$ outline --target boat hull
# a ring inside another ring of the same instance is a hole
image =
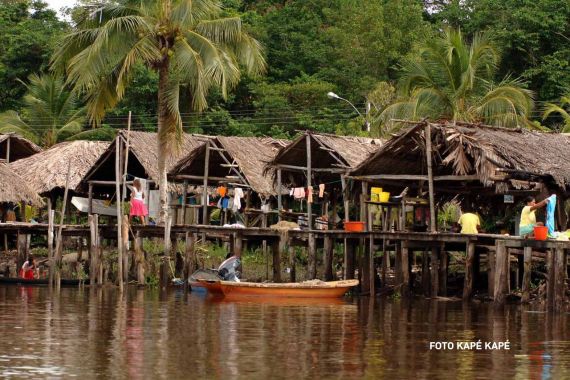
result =
[[[7,277],[0,277],[0,284],[24,285],[27,286],[47,286],[50,280],[46,279],[30,279]],[[81,283],[85,285],[89,285],[89,279],[83,281],[76,279],[61,279],[61,286],[77,286]]]
[[[204,280],[198,279],[198,280],[191,282],[190,283],[191,288],[202,288],[208,291],[208,293],[214,295],[219,296],[223,296],[224,294],[222,290],[221,283],[221,281]]]
[[[277,298],[311,298],[315,299],[334,298],[342,297],[348,290],[358,284],[358,280],[344,280],[346,281],[323,282],[317,283],[313,282],[301,283],[285,283],[281,284],[271,283],[255,283],[218,281],[219,287],[213,286],[215,282],[208,285],[217,294],[221,293],[227,298],[252,297]]]

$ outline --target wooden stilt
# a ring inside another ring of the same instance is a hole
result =
[[[277,180],[278,184],[277,186],[277,190],[278,210],[277,208],[278,214],[278,221],[282,220],[281,212],[283,208],[282,199],[282,174],[281,169],[277,169]]]
[[[306,136],[306,156],[307,166],[306,164],[307,170],[307,187],[309,190],[312,186],[312,161],[311,154],[312,156],[311,143],[311,135],[307,133]],[[313,229],[312,218],[312,203],[307,202],[307,213],[308,229],[311,230]]]
[[[50,269],[49,280],[50,286],[55,285],[59,286],[60,284],[62,252],[63,250],[63,238],[62,234],[64,221],[65,212],[67,203],[68,193],[68,188],[69,180],[71,172],[71,164],[69,164],[67,172],[66,179],[65,187],[59,226],[55,244],[55,265],[50,265]]]
[[[382,238],[382,261],[381,278],[381,282],[383,287],[385,283],[386,285],[387,272],[390,266],[390,254],[388,250],[386,248],[386,238]],[[396,273],[396,278],[398,275],[398,269],[395,269]]]
[[[123,251],[122,225],[123,213],[121,205],[121,147],[122,147],[120,135],[116,136],[115,153],[115,180],[116,200],[117,222],[117,240],[118,262],[118,283],[120,292],[122,293],[124,288],[123,257],[124,252]]]
[[[566,300],[566,278],[567,256],[563,246],[558,244],[554,251],[555,255],[555,284],[554,297],[555,307],[558,311],[563,308]]]
[[[474,267],[475,249],[475,243],[471,242],[467,242],[466,249],[465,276],[463,292],[463,300],[469,300],[472,296],[473,292],[474,272],[473,265]]]
[[[143,240],[141,234],[137,230],[134,242],[135,261],[136,265],[137,277],[137,282],[139,286],[145,285],[146,279],[145,267],[146,267],[144,251],[143,250]],[[187,279],[187,277],[184,278]],[[187,284],[187,282],[184,283]]]
[[[402,256],[402,253],[401,244],[397,243],[396,245],[395,262],[394,273],[395,275],[396,285],[398,285],[402,284],[403,280]],[[382,275],[382,279],[383,285],[385,282],[384,273],[383,271]],[[384,271],[384,267],[383,270]]]
[[[308,261],[309,279],[311,280],[317,278],[317,263],[316,246],[315,235],[312,233],[308,233]]]
[[[17,237],[17,268],[17,273],[22,267],[24,263],[27,259],[29,255],[29,247],[28,243],[29,241],[28,237],[29,235],[18,232]]]
[[[497,240],[495,245],[496,249],[496,253],[495,264],[496,267],[494,289],[494,301],[499,304],[504,302],[506,296],[508,285],[507,286],[508,276],[507,272],[508,270],[508,250],[505,245],[505,241]]]
[[[550,311],[554,308],[555,297],[554,296],[555,290],[554,292],[556,277],[555,271],[556,257],[556,250],[548,250],[546,258],[547,264],[547,305]]]
[[[362,268],[361,273],[362,273],[361,278],[361,295],[369,295],[371,287],[370,283],[371,279],[371,272],[369,269],[370,256],[371,256],[370,244],[366,240],[368,239],[363,239],[364,241],[362,253],[361,258],[361,263],[360,267]]]
[[[48,228],[47,235],[48,261],[50,268],[54,265],[54,232],[55,212],[52,208],[52,203],[49,197],[47,201],[48,205]]]
[[[423,253],[422,254],[422,288],[424,296],[428,297],[430,295],[431,289],[430,282],[431,284],[431,278],[429,261],[429,257],[427,249],[424,249]]]
[[[333,272],[333,262],[334,246],[334,242],[331,236],[327,234],[324,238],[324,257],[325,271],[324,275],[325,281],[332,281],[334,277]]]
[[[280,254],[280,246],[282,243],[278,242],[280,241],[276,241],[272,243],[273,263],[273,281],[277,283],[278,283],[282,282],[281,275]]]
[[[370,297],[374,297],[376,293],[376,286],[375,282],[377,277],[375,263],[375,251],[374,240],[371,234],[369,237],[369,257],[368,266],[370,281]]]
[[[410,250],[409,252],[408,241],[403,240],[401,244],[401,260],[402,282],[402,296],[410,296],[410,274],[409,266],[410,262],[409,257]]]
[[[430,259],[431,263],[431,291],[430,293],[432,298],[436,298],[439,294],[439,278],[440,256],[440,249],[436,247],[431,247],[431,255]]]
[[[243,238],[241,234],[237,232],[233,234],[233,254],[241,260],[242,254],[243,242]]]
[[[524,247],[524,265],[522,285],[522,297],[521,301],[525,303],[529,302],[530,298],[531,279],[532,257],[532,247]]]
[[[442,245],[440,250],[439,273],[439,295],[445,297],[447,296],[447,281],[449,254]]]
[[[431,131],[431,127],[429,123],[426,123],[425,138],[426,155],[428,178],[429,201],[430,209],[430,232],[437,232],[437,228],[435,214],[434,191],[434,186],[432,164],[432,150]]]
[[[129,221],[125,216],[122,220],[122,241],[123,263],[123,281],[128,284],[129,276],[129,252],[128,248],[129,242]]]
[[[495,282],[496,256],[496,246],[495,249],[490,249],[487,254],[487,266],[488,288],[488,294],[491,298],[492,297],[494,296]]]
[[[289,260],[290,276],[290,282],[296,282],[296,259],[295,248],[288,243],[288,256]]]
[[[345,249],[345,279],[354,279],[355,269],[355,255],[356,249],[353,240],[348,239],[344,239]]]

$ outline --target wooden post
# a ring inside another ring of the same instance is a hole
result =
[[[396,286],[402,284],[403,280],[402,257],[402,253],[401,244],[397,243],[396,242],[395,263],[394,270]],[[386,282],[384,266],[382,268],[382,279],[383,287]]]
[[[135,236],[134,243],[134,250],[137,276],[137,282],[139,286],[145,285],[146,280],[145,271],[145,257],[143,249],[143,239],[141,235],[140,231],[137,231]],[[187,284],[187,281],[184,283]]]
[[[410,265],[408,241],[403,240],[401,244],[401,256],[402,284],[402,295],[407,297],[410,293],[410,274],[409,269]]]
[[[234,233],[233,234],[233,254],[241,260],[243,243],[243,238],[241,234],[242,233],[236,232]]]
[[[492,297],[494,296],[494,292],[495,286],[494,287],[495,280],[496,259],[495,261],[496,254],[496,251],[492,249],[488,251],[487,256],[487,265],[488,287],[488,294],[491,298]]]
[[[556,279],[555,269],[556,263],[556,250],[547,250],[546,262],[547,264],[547,305],[549,310],[552,310],[554,307],[554,302],[555,298],[554,295],[554,291]]]
[[[334,277],[333,272],[333,262],[334,246],[334,242],[330,235],[326,234],[324,237],[324,244],[323,242],[324,250],[324,255],[325,271],[324,275],[325,281],[332,281]]]
[[[272,243],[273,263],[273,280],[276,284],[282,282],[281,278],[280,259],[280,248],[282,238],[278,241],[276,241]]]
[[[50,273],[49,278],[50,286],[53,284],[59,286],[60,284],[62,252],[62,233],[65,213],[68,195],[68,190],[69,180],[71,169],[71,163],[69,163],[67,172],[66,179],[64,194],[62,205],[61,215],[60,222],[56,239],[55,254],[55,265],[50,265]],[[56,270],[56,265],[57,267],[57,273]]]
[[[440,253],[439,268],[439,295],[446,297],[447,295],[447,285],[448,263],[449,255],[442,243],[442,246],[439,252]]]
[[[505,240],[496,240],[496,256],[495,265],[496,267],[494,289],[494,301],[499,304],[504,302],[508,285],[507,284],[508,279],[507,275],[508,267],[508,250],[505,245]]]
[[[186,232],[185,235],[185,259],[184,282],[184,287],[186,293],[189,289],[189,278],[190,276],[196,268],[195,251],[195,245],[197,237],[197,234]]]
[[[54,226],[55,212],[52,208],[51,198],[47,197],[48,213],[48,225],[47,238],[48,260],[49,266],[53,265],[54,253],[53,249],[54,235]]]
[[[375,259],[375,252],[374,239],[371,233],[369,236],[369,257],[368,266],[370,282],[369,287],[370,285],[370,296],[373,297],[375,296],[375,282],[376,278]]]
[[[29,255],[29,247],[28,243],[29,241],[28,237],[29,235],[21,233],[22,232],[18,231],[17,238],[17,266],[16,268],[17,274]]]
[[[351,247],[354,248],[350,243],[349,245],[349,240],[345,238],[343,246],[344,264],[344,279],[354,278],[354,263],[353,258],[350,258],[351,254],[354,255],[354,251],[351,252]],[[345,222],[349,221],[349,200],[347,196],[347,184],[345,175],[341,175],[341,179],[342,193],[344,208],[344,220]]]
[[[469,300],[473,293],[473,278],[474,274],[473,269],[475,254],[475,243],[470,241],[466,244],[466,255],[465,272],[465,276],[463,294],[463,300]]]
[[[188,180],[184,180],[183,185],[183,193],[182,198],[183,196],[182,205],[182,225],[186,225],[186,211],[187,213],[186,206],[187,194]]]
[[[429,203],[430,205],[430,232],[437,232],[437,229],[435,215],[434,192],[433,174],[432,165],[432,150],[431,131],[431,127],[429,123],[426,123],[425,137],[426,145],[426,157],[428,176]]]
[[[440,255],[440,249],[436,247],[431,247],[431,255],[430,259],[431,263],[431,291],[430,293],[432,298],[438,297],[439,293],[439,277]]]
[[[10,163],[11,140],[11,136],[9,136],[7,140],[6,151],[6,163]],[[18,268],[17,268],[18,270],[20,269]]]
[[[123,261],[123,278],[125,283],[128,283],[129,275],[129,256],[128,252],[129,252],[128,248],[129,238],[129,223],[128,218],[122,218],[122,239]]]
[[[124,163],[123,170],[121,174],[122,184],[122,201],[125,201],[126,197],[126,182],[127,178],[126,178],[128,171],[128,163],[130,144],[130,140],[131,118],[131,111],[129,111],[128,118],[127,130],[126,147],[124,157]]]
[[[361,264],[359,267],[361,268],[360,273],[361,271],[361,295],[369,295],[371,287],[370,283],[371,281],[371,272],[369,269],[369,264],[371,252],[370,248],[370,244],[367,244],[366,238],[360,240],[363,240],[362,249]]]
[[[89,269],[90,267],[90,285],[95,285],[96,282],[100,264],[99,258],[100,252],[99,236],[98,225],[98,214],[88,215],[88,219],[90,230],[90,260],[91,258]]]
[[[93,184],[91,183],[89,183],[88,188],[88,215],[92,215],[93,213]]]
[[[390,265],[390,256],[389,252],[386,248],[386,237],[382,238],[382,260],[381,265],[382,263],[381,274],[382,285],[383,287],[385,283],[386,285],[388,267],[389,269]],[[396,277],[398,277],[398,270],[397,268],[395,269],[396,273]],[[397,248],[396,251],[398,250]]]
[[[425,296],[429,296],[431,291],[431,276],[430,271],[429,256],[426,248],[423,252],[422,255],[422,287],[423,293]]]
[[[360,221],[365,222],[365,231],[371,230],[373,226],[368,226],[366,222],[367,222],[367,204],[365,203],[368,192],[368,183],[364,181],[361,184],[361,191],[362,191],[360,199],[361,199],[360,206]]]
[[[345,279],[354,279],[355,271],[355,255],[356,249],[353,240],[349,239],[344,239],[346,247],[345,248],[346,255],[345,272]]]
[[[312,185],[312,174],[311,141],[311,135],[307,133],[306,136],[306,150],[307,158],[306,156],[307,162],[307,188],[310,189]],[[311,230],[313,229],[312,224],[312,203],[307,202],[307,211],[308,229]]]
[[[566,299],[566,278],[567,256],[563,245],[557,244],[554,252],[555,254],[555,283],[554,296],[555,308],[560,311],[564,306]]]
[[[528,247],[524,247],[524,265],[522,287],[522,295],[521,302],[525,303],[529,302],[530,298],[531,279],[532,267],[532,247],[526,246]]]
[[[309,265],[308,271],[309,279],[312,280],[317,278],[317,265],[316,244],[315,235],[312,233],[308,233],[308,267]]]
[[[123,214],[121,206],[121,177],[120,154],[120,149],[121,145],[120,140],[120,136],[116,136],[115,153],[115,182],[116,200],[117,222],[117,239],[118,261],[118,271],[119,289],[122,294],[123,291],[123,250],[122,227],[122,214]]]
[[[278,181],[277,190],[277,197],[278,205],[277,209],[278,213],[278,221],[281,221],[282,217],[281,216],[281,212],[283,208],[282,201],[282,193],[281,195],[282,189],[282,173],[281,169],[277,169],[277,183]]]
[[[296,257],[295,248],[288,243],[290,242],[287,243],[288,249],[289,266],[290,270],[290,282],[296,282]]]
[[[208,195],[207,191],[208,185],[209,165],[210,153],[210,140],[207,140],[205,146],[205,158],[204,169],[203,188],[202,201],[203,209],[203,213],[202,224],[207,226],[208,222]]]

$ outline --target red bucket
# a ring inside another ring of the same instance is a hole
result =
[[[545,226],[535,226],[534,229],[534,239],[537,240],[547,240],[548,234],[548,228]]]
[[[345,231],[358,232],[364,231],[364,227],[365,223],[360,221],[345,221],[344,223],[344,227]]]

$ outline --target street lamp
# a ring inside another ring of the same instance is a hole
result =
[[[366,131],[370,132],[370,124],[368,120],[368,117],[369,105],[367,102],[367,110],[366,117],[362,115],[360,111],[348,100],[340,96],[333,92],[328,92],[327,95],[328,98],[333,99],[343,100],[344,101],[351,105],[356,112],[357,112],[359,116],[365,118],[365,125]]]

